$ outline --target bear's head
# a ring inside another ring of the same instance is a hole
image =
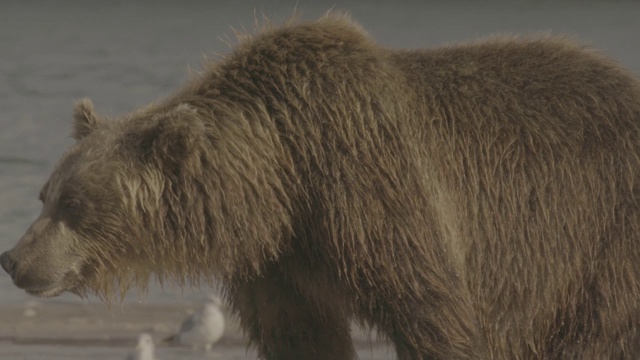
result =
[[[165,238],[174,235],[163,233],[168,222],[179,221],[169,209],[162,207],[161,197],[170,196],[190,153],[198,148],[204,131],[193,120],[197,110],[185,105],[178,105],[169,110],[151,115],[142,111],[131,118],[108,121],[95,114],[90,100],[83,100],[75,108],[72,136],[77,141],[61,158],[40,193],[43,210],[14,248],[0,255],[0,264],[11,276],[15,285],[34,295],[47,297],[70,291],[82,296],[90,289],[101,295],[109,296],[134,284],[145,286],[148,281],[149,273],[161,268],[171,272],[171,266],[163,266],[164,258],[157,252],[175,252],[176,257],[181,255],[180,249],[168,249],[157,243],[149,244],[156,238]]]

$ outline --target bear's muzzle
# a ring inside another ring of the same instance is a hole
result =
[[[13,279],[15,272],[16,266],[16,262],[13,257],[9,254],[9,251],[4,251],[0,256],[0,265],[11,277]]]

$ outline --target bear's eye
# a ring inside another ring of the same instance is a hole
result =
[[[72,209],[77,208],[80,204],[79,200],[77,199],[69,199],[64,202],[65,207]]]

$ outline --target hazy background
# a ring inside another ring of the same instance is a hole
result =
[[[441,44],[472,39],[495,33],[519,33],[548,32],[569,34],[598,48],[634,71],[640,74],[640,2],[623,1],[355,1],[162,1],[124,1],[3,1],[0,5],[0,251],[9,250],[39,213],[38,192],[65,148],[73,143],[69,139],[72,102],[85,96],[92,98],[99,112],[108,115],[121,114],[168,94],[186,79],[189,67],[199,70],[203,56],[228,53],[230,48],[219,37],[233,37],[232,27],[252,29],[255,16],[266,15],[277,23],[291,15],[295,7],[304,19],[313,19],[330,9],[347,10],[381,45],[397,48],[437,46]],[[201,291],[160,290],[153,285],[147,303],[164,303],[200,297]],[[2,273],[0,277],[0,306],[34,299],[12,285],[9,277]],[[74,296],[65,295],[45,302],[80,302]],[[135,294],[127,301],[138,300]]]

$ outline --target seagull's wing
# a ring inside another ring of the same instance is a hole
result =
[[[177,341],[180,334],[188,332],[193,329],[202,322],[200,318],[202,316],[198,313],[194,313],[185,319],[182,323],[180,329],[177,333],[162,340],[164,342],[170,342]]]
[[[198,325],[202,323],[202,314],[198,312],[196,312],[184,320],[182,324],[179,332],[184,333],[189,331],[193,329]]]

